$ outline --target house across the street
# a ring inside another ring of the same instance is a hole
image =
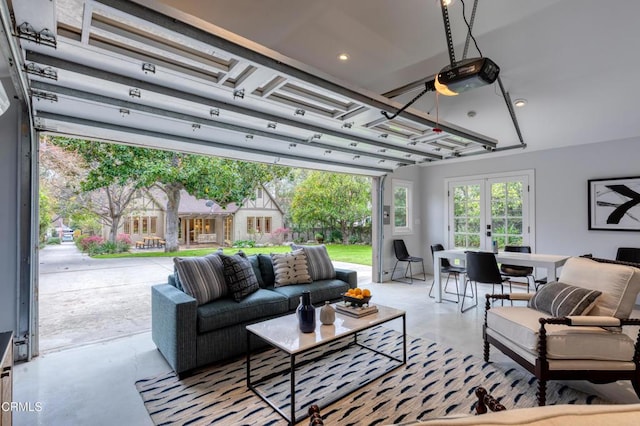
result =
[[[256,188],[255,199],[248,198],[239,206],[233,203],[223,207],[210,200],[196,198],[183,190],[180,195],[178,236],[179,244],[187,246],[194,244],[216,244],[226,247],[239,240],[254,240],[258,243],[276,242],[271,235],[274,230],[283,227],[283,212],[270,193],[263,187]],[[144,190],[132,202],[131,213],[122,219],[118,233],[128,234],[133,242],[140,242],[149,237],[159,237],[164,239],[166,234],[166,212],[167,198],[161,190]],[[109,226],[103,226],[103,237],[107,238],[109,234]]]

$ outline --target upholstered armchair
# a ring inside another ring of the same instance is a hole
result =
[[[620,380],[630,380],[636,393],[640,398],[640,331],[635,334],[626,334],[628,326],[640,326],[640,319],[629,319],[640,288],[640,269],[625,265],[602,263],[586,258],[570,258],[564,266],[557,283],[549,283],[534,294],[515,293],[500,295],[487,295],[484,328],[484,360],[489,362],[490,344],[497,348],[538,378],[537,398],[540,406],[545,405],[546,397],[546,383],[550,380],[586,380],[596,383],[605,383]],[[527,301],[527,306],[491,306],[494,299],[518,300]]]

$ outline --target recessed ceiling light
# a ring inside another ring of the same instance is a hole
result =
[[[341,53],[338,55],[338,59],[341,61],[348,61],[350,57],[349,56],[347,53]]]
[[[519,107],[523,107],[527,104],[527,100],[525,99],[516,99],[514,102],[514,106]]]

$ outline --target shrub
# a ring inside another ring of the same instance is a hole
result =
[[[46,240],[46,244],[52,245],[57,244],[61,244],[61,241],[59,237],[50,237]]]
[[[237,240],[233,242],[233,247],[240,248],[253,248],[256,244],[254,240]]]
[[[335,229],[331,231],[329,239],[330,242],[337,243],[339,244],[343,242],[342,241],[343,236],[341,231],[336,229]]]
[[[94,235],[95,236],[90,236],[82,239],[79,243],[82,251],[85,252],[89,253],[91,256],[91,252],[95,246],[99,246],[103,244],[104,243],[104,239],[100,236]]]
[[[351,244],[353,245],[358,243],[359,241],[358,237],[354,235],[351,235],[348,240],[349,244]]]

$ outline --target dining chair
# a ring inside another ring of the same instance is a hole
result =
[[[495,285],[500,285],[502,294],[504,291],[504,282],[509,280],[501,274],[494,254],[490,252],[483,252],[467,251],[465,264],[466,268],[466,276],[463,293],[466,294],[467,283],[473,282],[475,288],[476,302],[474,305],[464,308],[464,297],[461,306],[461,312],[464,312],[478,305],[478,300],[477,283],[492,284],[492,295],[494,292]]]
[[[459,303],[461,295],[459,291],[459,276],[466,273],[466,269],[464,267],[453,265],[445,258],[440,258],[440,274],[444,273],[447,274],[447,280],[444,286],[445,293],[451,294],[455,294],[458,300],[445,299],[444,297],[442,300]],[[435,252],[444,250],[444,246],[441,244],[434,244],[430,246],[432,257],[433,259]],[[452,274],[455,280],[456,292],[447,291],[447,287]],[[432,295],[435,282],[435,274],[438,271],[434,271],[434,276],[429,293],[430,299],[435,297]],[[470,296],[463,294],[464,297],[469,297],[473,298],[473,291]]]
[[[626,247],[621,247],[617,249],[616,260],[621,261],[629,262],[640,263],[640,248]]]
[[[393,242],[394,253],[397,260],[394,266],[390,279],[393,281],[404,282],[406,283],[408,281],[398,280],[393,278],[396,268],[399,262],[407,262],[407,266],[405,269],[404,278],[410,278],[409,284],[413,284],[413,276],[411,264],[414,263],[422,263],[422,274],[424,278],[422,281],[426,281],[426,272],[424,266],[423,258],[410,255],[403,240],[401,239],[394,239]],[[407,277],[407,270],[409,274]]]
[[[501,274],[509,279],[510,292],[511,290],[511,278],[525,278],[527,282],[527,294],[530,288],[529,279],[531,278],[532,287],[536,288],[537,284],[533,274],[534,268],[532,267],[515,265],[501,264],[500,269]],[[531,253],[531,246],[525,246],[507,245],[504,249],[505,252]]]

